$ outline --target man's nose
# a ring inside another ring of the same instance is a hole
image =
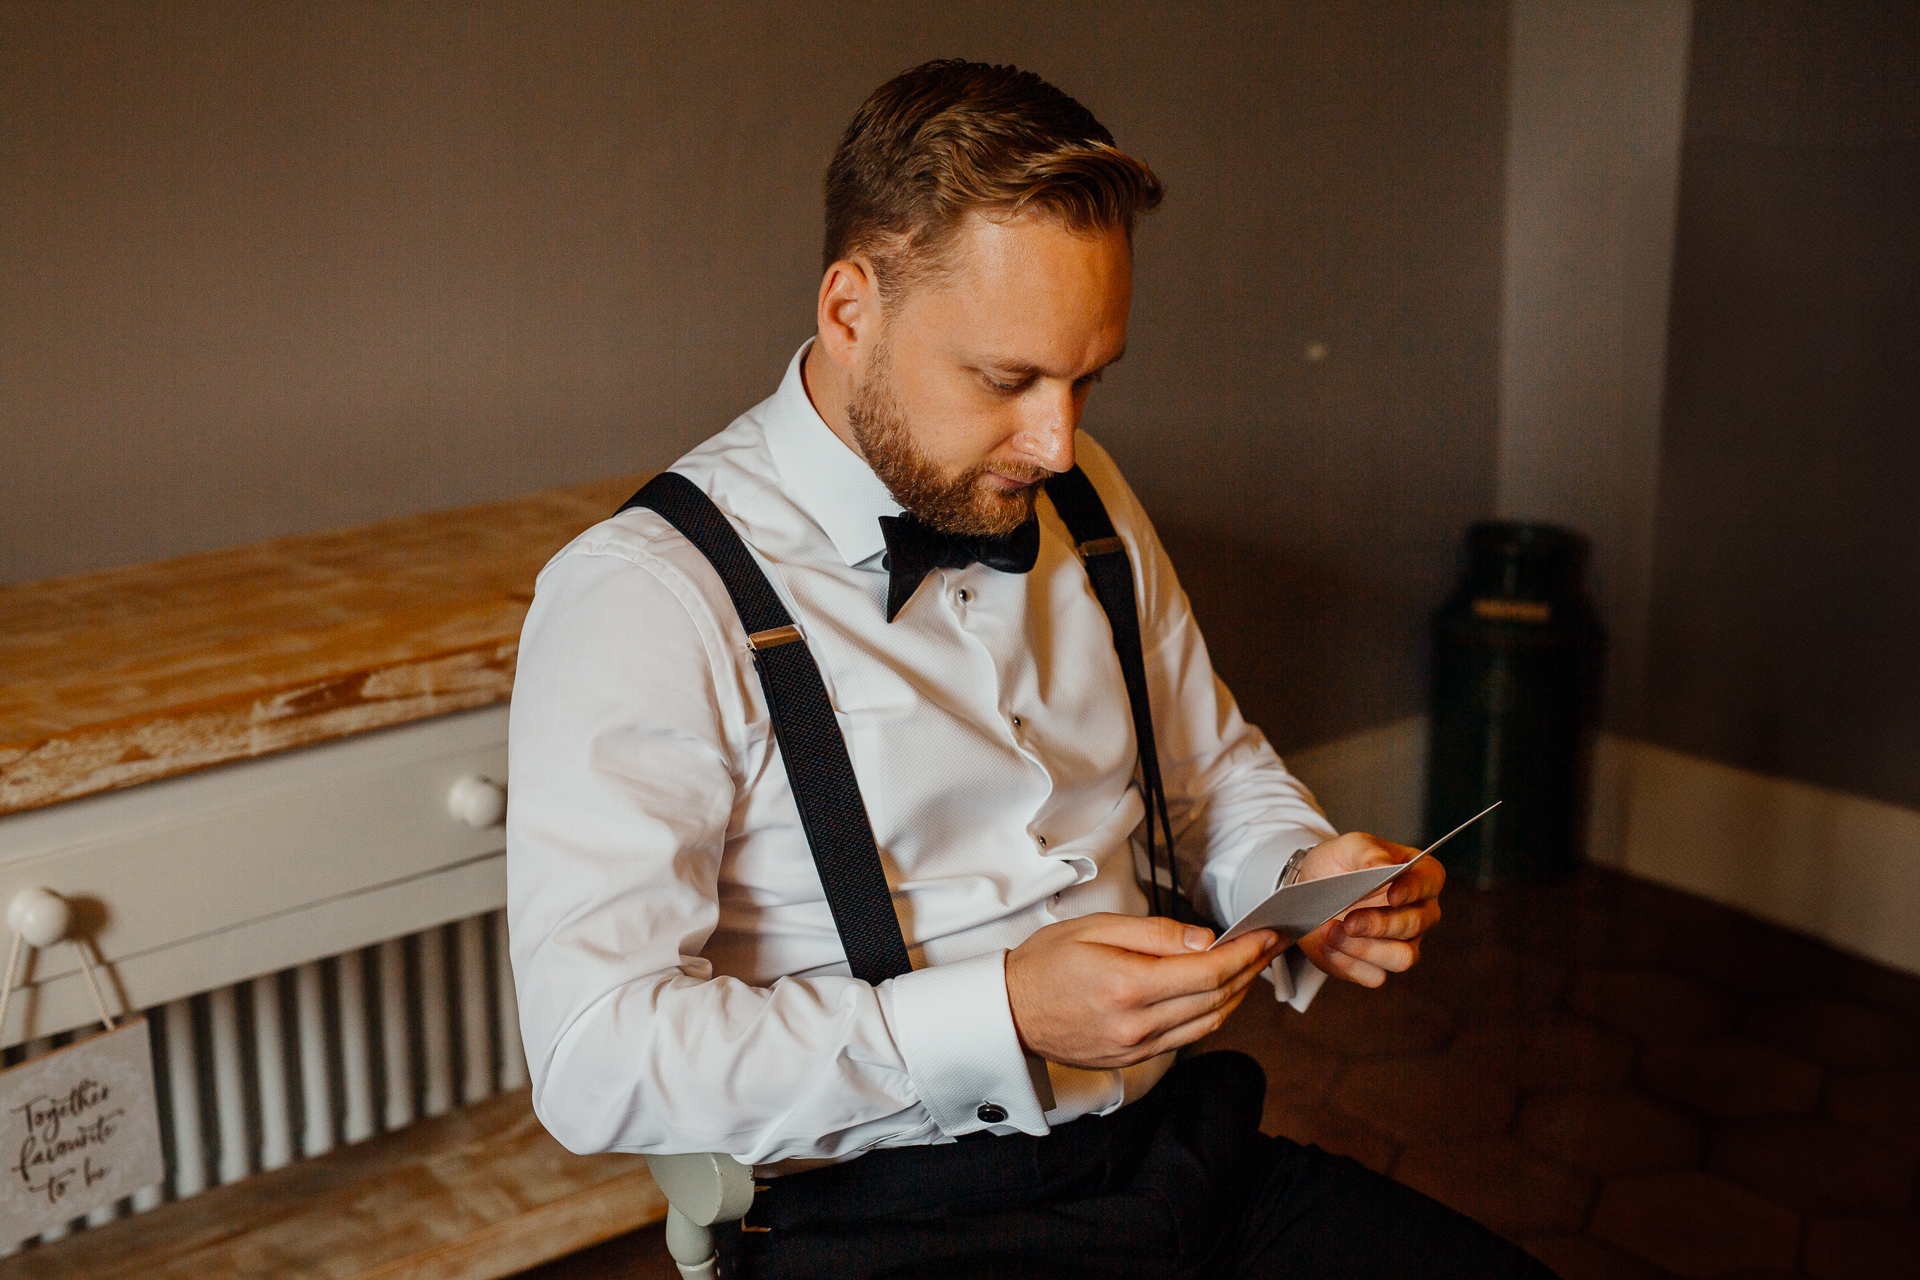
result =
[[[1081,410],[1079,399],[1069,386],[1057,394],[1038,397],[1032,413],[1022,430],[1018,444],[1034,463],[1056,474],[1070,470],[1074,464],[1074,439]]]

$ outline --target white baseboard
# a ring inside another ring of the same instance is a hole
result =
[[[1801,782],[1765,775],[1605,733],[1596,747],[1588,853],[1592,860],[1726,904],[1903,971],[1920,973],[1920,811]],[[1410,718],[1291,753],[1287,764],[1311,788],[1338,829],[1369,831],[1390,839],[1417,841],[1421,831],[1428,733],[1426,717]]]
[[[1647,744],[1632,742],[1631,791],[1622,865],[1634,874],[1708,897],[1830,942],[1836,947],[1909,972],[1920,973],[1920,811],[1805,783],[1767,776]]]

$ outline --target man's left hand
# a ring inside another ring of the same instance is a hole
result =
[[[1441,918],[1438,896],[1445,881],[1445,870],[1431,855],[1378,893],[1300,940],[1299,945],[1310,961],[1327,974],[1371,988],[1381,986],[1389,973],[1405,972],[1418,960],[1422,934]],[[1385,841],[1364,833],[1349,833],[1314,847],[1303,859],[1299,881],[1408,861],[1418,854],[1418,849]]]

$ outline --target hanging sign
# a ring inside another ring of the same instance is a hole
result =
[[[7,1163],[0,1181],[0,1239],[16,1242],[60,1225],[163,1180],[164,1172],[148,1027],[144,1018],[129,1018],[116,1027],[0,1073],[0,1155]]]
[[[115,1026],[84,944],[68,936],[69,904],[57,894],[37,887],[19,892],[5,911],[13,938],[0,988],[0,1027],[4,1026],[22,951],[70,941],[79,960],[105,1030],[0,1073],[0,1241],[17,1242],[59,1226],[161,1181],[165,1177],[149,1032],[144,1018],[128,1017]]]

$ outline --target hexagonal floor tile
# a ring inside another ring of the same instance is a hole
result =
[[[1555,1271],[1562,1280],[1672,1280],[1673,1273],[1586,1235],[1568,1235],[1533,1239],[1523,1242],[1526,1250]]]
[[[1522,1015],[1538,1015],[1553,1007],[1566,984],[1566,967],[1543,957],[1529,956],[1497,943],[1484,944],[1448,950],[1435,949],[1406,974],[1393,980],[1404,986],[1411,987],[1459,1013],[1463,1022],[1471,1023]]]
[[[1891,1214],[1905,1212],[1912,1199],[1917,1157],[1888,1150],[1857,1131],[1814,1117],[1787,1117],[1730,1122],[1717,1127],[1708,1140],[1708,1164],[1714,1171],[1779,1203],[1805,1212]]]
[[[1920,975],[1900,972],[1858,957],[1835,953],[1825,964],[1831,994],[1855,1003],[1884,1010],[1911,1023],[1920,1023]]]
[[[1466,1029],[1449,1048],[1450,1055],[1482,1064],[1485,1069],[1532,1091],[1607,1089],[1624,1084],[1639,1053],[1631,1038],[1588,1019],[1564,1013],[1549,1013],[1537,1017],[1505,1019]]]
[[[1662,956],[1662,967],[1699,979],[1727,992],[1762,997],[1816,993],[1826,986],[1834,951],[1823,944],[1724,906],[1703,903]]]
[[[1818,1106],[1821,1077],[1820,1069],[1740,1036],[1716,1036],[1651,1045],[1637,1075],[1642,1085],[1657,1097],[1708,1115],[1731,1118],[1808,1113]]]
[[[1335,1053],[1356,1057],[1375,1057],[1429,1052],[1445,1045],[1455,1032],[1455,1016],[1450,1010],[1418,992],[1390,981],[1380,989],[1367,989],[1347,982],[1329,981],[1297,1024],[1301,1033]]]
[[[1656,964],[1676,929],[1685,919],[1693,899],[1659,886],[1589,867],[1571,881],[1555,886],[1511,890],[1500,920],[1498,938],[1530,955],[1548,955],[1570,963],[1593,967],[1644,967]]]
[[[1534,1096],[1523,1102],[1515,1132],[1522,1142],[1562,1162],[1604,1176],[1696,1167],[1701,1153],[1702,1125],[1632,1090],[1603,1093],[1567,1093]]]
[[[1728,998],[1703,984],[1680,975],[1652,969],[1591,971],[1577,976],[1569,994],[1570,1008],[1643,1040],[1653,1042],[1692,1037],[1723,1031],[1731,1024],[1732,1006]]]
[[[1828,1065],[1892,1067],[1920,1064],[1920,1029],[1887,1013],[1838,1000],[1821,997],[1804,997],[1795,999],[1759,1002],[1740,1021],[1746,1035],[1796,1057]]]
[[[1815,1219],[1808,1222],[1803,1271],[1816,1280],[1892,1280],[1897,1277],[1920,1277],[1920,1239],[1912,1220],[1857,1218]]]
[[[1393,1168],[1394,1178],[1507,1235],[1571,1232],[1581,1225],[1598,1183],[1594,1177],[1544,1158],[1502,1135],[1459,1141],[1417,1143],[1407,1148]]]
[[[1328,1099],[1333,1107],[1403,1141],[1422,1139],[1443,1141],[1506,1132],[1514,1113],[1517,1094],[1510,1084],[1490,1079],[1473,1064],[1447,1055],[1427,1055],[1422,1057],[1355,1062],[1336,1084]]]
[[[1717,1177],[1696,1170],[1626,1176],[1606,1181],[1587,1229],[1590,1234],[1690,1280],[1721,1276],[1742,1271],[1793,1271],[1795,1266],[1799,1234],[1799,1215]]]
[[[1828,1086],[1828,1112],[1843,1125],[1868,1132],[1877,1141],[1897,1151],[1920,1155],[1920,1071],[1900,1070],[1845,1070],[1833,1073]]]

